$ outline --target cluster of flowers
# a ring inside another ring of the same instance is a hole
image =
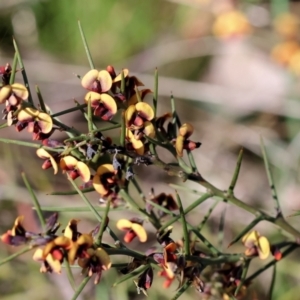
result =
[[[101,277],[102,271],[109,269],[111,266],[110,256],[101,248],[96,246],[95,239],[96,233],[99,228],[94,229],[91,233],[80,233],[77,229],[78,219],[71,219],[63,232],[63,235],[57,235],[56,233],[60,226],[57,220],[59,215],[55,212],[47,221],[45,233],[35,233],[27,231],[22,224],[24,217],[20,216],[16,218],[13,228],[1,236],[1,240],[5,243],[15,246],[18,246],[24,244],[28,244],[35,248],[38,247],[33,254],[33,259],[42,263],[40,270],[42,273],[49,272],[61,273],[61,267],[64,260],[67,260],[69,264],[73,265],[77,259],[78,264],[82,269],[82,273],[89,276],[96,274],[95,283],[98,283]]]
[[[285,13],[280,15],[275,19],[274,26],[275,30],[279,35],[281,37],[282,41],[273,48],[271,54],[272,58],[281,65],[285,67],[289,70],[296,75],[300,75],[300,48],[298,32],[299,32],[299,18],[295,14],[289,13]]]
[[[280,65],[288,69],[289,71],[298,76],[300,75],[300,56],[299,29],[300,21],[297,15],[287,12],[279,15],[275,18],[273,26],[275,31],[279,36],[281,41],[271,49],[271,58]],[[224,39],[228,39],[250,35],[253,30],[251,25],[244,13],[235,9],[228,9],[218,15],[212,27],[212,32],[217,38]]]
[[[60,226],[57,212],[47,219],[45,232],[41,233],[34,233],[26,230],[22,224],[24,217],[20,216],[16,219],[13,228],[2,235],[1,239],[4,243],[15,246],[27,244],[36,249],[33,255],[33,259],[41,263],[40,272],[61,273],[62,263],[66,260],[71,266],[76,262],[82,269],[82,275],[89,276],[95,275],[95,285],[100,281],[102,272],[109,269],[112,263],[108,253],[115,248],[103,243],[99,246],[97,239],[100,225],[89,233],[80,233],[77,228],[78,219],[71,219],[61,235],[56,234]],[[183,240],[176,242],[170,237],[172,230],[170,226],[166,231],[157,234],[157,241],[161,245],[162,251],[155,247],[150,248],[142,258],[134,258],[126,267],[119,270],[123,274],[129,273],[144,265],[144,270],[135,282],[138,292],[142,291],[146,295],[153,282],[154,274],[151,263],[155,263],[163,269],[156,274],[165,279],[163,287],[168,288],[176,278],[179,282],[179,288],[188,280],[197,290],[203,294],[204,299],[209,299],[209,296],[219,294],[222,299],[230,299],[229,297],[240,283],[242,267],[241,263],[226,263],[216,266],[205,267],[200,260],[188,260],[182,254]],[[271,251],[278,261],[281,257],[280,249],[272,249],[267,239],[256,231],[252,231],[244,236],[242,241],[246,248],[244,255],[248,258],[258,256],[262,259],[266,259]],[[147,241],[147,234],[142,225],[142,221],[138,219],[124,220],[117,221],[117,228],[127,231],[123,239],[128,244],[137,236],[141,242]],[[157,203],[168,202],[175,210],[173,197],[162,193],[152,200]],[[191,245],[191,255],[195,258],[211,258],[206,253],[196,249],[195,240]],[[243,285],[236,299],[242,299],[246,292],[247,286]],[[108,219],[105,226],[109,223]]]
[[[5,103],[4,116],[9,126],[15,125],[17,132],[27,128],[35,140],[39,140],[43,143],[36,154],[45,160],[42,166],[43,169],[53,168],[55,175],[59,168],[73,179],[80,177],[86,185],[91,184],[103,199],[119,200],[118,192],[128,178],[124,178],[123,165],[115,158],[120,151],[130,157],[139,158],[138,162],[146,164],[149,150],[149,140],[156,138],[167,143],[178,157],[183,156],[184,149],[189,151],[200,147],[200,143],[189,140],[194,130],[190,124],[179,125],[178,133],[174,124],[170,122],[165,126],[166,121],[174,116],[168,113],[156,118],[153,108],[144,101],[145,96],[152,92],[148,89],[138,90],[137,86],[144,86],[136,77],[130,76],[127,68],[117,75],[113,67],[109,66],[104,70],[90,70],[81,80],[82,86],[88,90],[84,100],[91,108],[94,115],[106,121],[111,120],[121,108],[125,129],[126,147],[116,147],[109,137],[105,137],[99,132],[95,132],[88,143],[80,145],[76,139],[62,142],[49,139],[55,130],[65,130],[47,111],[35,108],[28,100],[29,93],[24,85],[16,83],[10,84],[11,68],[8,64],[0,69],[2,83],[0,89],[0,103]],[[102,272],[111,268],[110,251],[118,249],[98,242],[99,225],[89,233],[80,233],[77,229],[78,219],[71,219],[61,236],[57,232],[59,228],[58,215],[54,214],[47,220],[45,232],[35,233],[27,231],[22,224],[23,217],[18,217],[12,229],[2,235],[1,239],[4,243],[15,246],[27,244],[36,249],[33,259],[42,263],[41,272],[51,272],[60,273],[63,261],[82,267],[82,273],[88,276],[95,274],[95,283],[99,282]],[[200,258],[210,259],[209,255],[196,249],[195,243],[191,248],[190,259],[182,254],[183,241],[176,242],[170,237],[171,229],[166,231],[158,233],[157,240],[161,246],[159,250],[153,248],[146,252],[142,259],[135,258],[120,272],[128,273],[142,266],[146,267],[136,282],[138,290],[145,293],[151,286],[154,275],[151,263],[159,264],[162,268],[158,275],[166,278],[163,286],[168,287],[177,277],[180,286],[188,280],[200,291],[208,295],[212,294],[212,288],[200,279],[204,267]],[[259,257],[264,260],[272,252],[276,259],[280,259],[280,252],[276,249],[272,249],[267,239],[255,231],[246,235],[243,239],[246,250],[243,257]],[[122,219],[115,224],[119,230],[125,231],[124,242],[129,243],[136,237],[142,242],[147,242],[147,234],[141,219],[134,218],[130,220]],[[241,269],[239,264],[223,266],[216,271],[222,278],[223,295],[230,295],[227,291],[237,287],[240,274],[236,270]],[[147,213],[155,215],[153,202],[171,211],[179,209],[172,195],[160,194],[156,196],[152,192],[151,201],[146,206]],[[102,164],[97,160],[90,164],[97,151],[102,155],[106,153],[113,154],[112,163]],[[53,156],[43,146],[57,150]],[[163,217],[165,213],[159,210],[158,217]]]
[[[224,39],[239,37],[247,35],[252,32],[252,27],[249,22],[246,15],[242,12],[236,9],[232,8],[228,8],[228,9],[220,13],[217,17],[212,27],[212,31],[215,36],[219,38]]]
[[[53,168],[56,175],[59,168],[64,172],[68,172],[72,179],[80,177],[86,186],[93,185],[94,189],[100,194],[103,199],[108,198],[117,199],[118,187],[120,178],[117,178],[118,169],[122,167],[115,158],[112,164],[103,164],[97,168],[96,173],[92,175],[88,162],[96,152],[100,143],[102,153],[106,151],[119,151],[109,137],[105,137],[99,132],[95,134],[96,143],[85,145],[85,149],[76,150],[76,142],[63,143],[49,138],[56,129],[63,130],[63,128],[53,126],[53,118],[48,113],[35,108],[27,101],[29,94],[25,86],[19,83],[9,84],[11,73],[11,68],[9,64],[0,68],[0,74],[2,78],[2,83],[0,91],[0,103],[5,103],[6,107],[3,112],[9,126],[14,125],[19,132],[27,127],[29,132],[33,133],[33,140],[41,140],[44,146],[53,147],[59,147],[63,149],[60,153],[52,155],[42,147],[36,151],[37,156],[45,160],[42,166],[43,169]],[[86,103],[90,102],[93,114],[105,121],[111,120],[116,114],[119,109],[123,109],[123,116],[126,129],[126,144],[125,151],[133,152],[137,156],[146,155],[149,151],[149,144],[146,137],[154,138],[156,133],[154,124],[158,124],[158,131],[165,131],[163,127],[166,120],[172,114],[167,114],[162,117],[154,118],[154,112],[152,107],[144,101],[145,96],[152,91],[148,89],[137,90],[137,87],[144,85],[134,76],[129,76],[129,71],[125,68],[121,74],[117,74],[112,66],[108,66],[105,71],[91,70],[81,79],[81,84],[88,91],[84,98]],[[194,130],[190,124],[184,124],[180,130],[179,138],[170,136],[170,142],[176,149],[179,156],[183,156],[183,149],[192,150],[199,147],[200,143],[191,142],[188,138]],[[121,92],[122,76],[124,79],[125,91]]]
[[[17,131],[20,131],[27,127],[29,132],[33,133],[33,140],[43,140],[47,136],[51,134],[52,129],[53,125],[52,118],[46,113],[38,110],[30,106],[27,101],[29,94],[27,88],[22,84],[17,83],[9,84],[10,79],[11,75],[11,66],[7,63],[6,65],[0,67],[0,75],[2,79],[0,93],[0,104],[5,103],[5,108],[3,111],[4,117],[7,121],[8,126],[15,125]]]

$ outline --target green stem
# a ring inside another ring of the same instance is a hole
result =
[[[27,178],[25,173],[23,172],[22,171],[21,175],[24,182],[26,186],[26,187],[30,194],[33,201],[34,206],[38,216],[41,226],[43,230],[44,231],[46,227],[46,222],[44,218],[43,213],[41,209],[41,207],[37,198],[33,191],[31,186]]]
[[[238,199],[233,195],[230,195],[223,191],[217,188],[207,181],[199,174],[189,174],[188,177],[189,180],[196,182],[209,190],[215,196],[222,197],[220,198],[225,199],[235,205],[247,211],[252,214],[256,215],[260,213],[264,214],[255,208],[245,203]]]
[[[198,237],[204,244],[205,245],[206,245],[213,255],[217,255],[221,253],[198,231],[200,230],[195,229],[192,225],[185,221],[185,223],[188,229],[195,233],[196,238]],[[176,217],[177,221],[180,217],[182,215],[178,216],[171,211],[164,207],[158,204],[153,202],[150,200],[148,200],[149,203],[160,210],[173,217],[173,221]],[[181,223],[184,224],[183,220],[181,218]]]
[[[273,268],[272,277],[270,286],[268,294],[268,299],[274,299],[273,296],[275,284],[276,278],[276,265],[277,267],[276,263]]]
[[[142,101],[141,97],[140,92],[137,87],[136,85],[135,88],[135,92],[137,97],[137,101],[139,102],[143,102]]]
[[[170,300],[176,300],[189,288],[192,283],[192,281],[186,281],[177,292],[173,298]]]
[[[158,95],[158,71],[156,68],[154,76],[154,86],[153,99],[153,103],[154,117],[155,119],[157,112]]]
[[[193,155],[191,151],[189,150],[187,150],[188,160],[189,158],[190,166],[192,167],[192,171],[194,172],[198,172],[198,171]]]
[[[211,197],[211,194],[209,193],[207,193],[203,195],[184,210],[184,215],[185,215],[191,211],[196,207],[206,200]],[[175,217],[174,217],[163,225],[163,226],[160,227],[158,231],[161,232],[174,223],[179,219],[180,219],[180,215],[179,215]]]
[[[34,105],[31,92],[30,89],[29,83],[25,68],[23,62],[22,58],[19,51],[18,46],[15,39],[13,37],[13,43],[15,50],[17,54],[18,60],[21,70],[21,71],[23,78],[25,86],[27,89],[29,94],[28,98],[28,102],[32,104],[33,107]]]
[[[137,210],[149,219],[154,227],[157,229],[160,227],[160,223],[151,216],[153,215],[148,214],[145,209],[142,209],[124,189],[122,189],[119,191],[119,195],[128,203],[134,208]]]
[[[79,195],[83,200],[89,208],[96,218],[100,223],[103,221],[101,216],[87,198],[77,186],[73,179],[72,179],[68,173],[66,173],[69,181],[70,181],[72,185],[75,189]],[[113,239],[119,244],[123,247],[124,247],[122,243],[121,243],[119,239],[113,231],[111,230],[109,226],[107,226],[107,230]]]
[[[142,265],[140,266],[130,273],[125,275],[121,277],[118,281],[114,282],[112,286],[114,287],[120,284],[121,283],[138,276],[140,274],[146,270],[149,266],[147,265]]]
[[[103,249],[108,253],[106,254],[113,255],[120,255],[129,256],[137,259],[142,261],[146,259],[146,256],[142,254],[135,251],[131,250],[127,248],[107,248],[103,247]]]
[[[131,180],[131,182],[135,188],[136,190],[139,194],[140,197],[144,202],[146,198],[136,179],[134,176]]]
[[[243,155],[243,149],[241,149],[239,153],[239,155],[237,161],[235,170],[233,175],[232,180],[229,187],[228,192],[229,194],[233,194],[233,191],[237,182],[237,181],[239,174],[241,166]]]
[[[81,283],[78,287],[76,291],[71,300],[76,300],[83,290],[86,285],[90,279],[90,277],[85,277]]]
[[[4,123],[0,125],[0,129],[2,129],[8,127],[7,121],[6,123]]]
[[[11,71],[9,83],[11,85],[13,84],[15,80],[16,70],[17,65],[18,61],[18,57],[17,52],[15,52],[14,57],[14,58]]]
[[[105,228],[107,226],[108,222],[108,214],[110,209],[111,199],[109,198],[106,204],[106,206],[103,217],[102,216],[102,221],[100,226],[99,231],[95,239],[96,240],[96,244],[100,246],[102,242],[102,239]]]
[[[214,257],[208,258],[196,256],[186,256],[186,260],[188,261],[197,262],[203,264],[204,266],[213,265],[217,265],[223,263],[235,263],[241,261],[242,261],[245,259],[243,254],[232,254],[228,255],[219,255],[218,257]]]
[[[227,208],[227,206],[226,205],[221,214],[219,226],[218,235],[218,243],[219,249],[223,250],[224,233],[225,225],[225,219]]]
[[[72,206],[68,207],[50,206],[42,206],[41,209],[43,211],[49,211],[64,212],[68,213],[79,212],[81,213],[88,212],[91,210],[89,208],[85,206],[75,207]],[[106,209],[106,207],[96,207],[95,210],[104,212]],[[123,211],[126,209],[121,207],[120,208],[116,208],[110,210],[112,211]]]
[[[48,195],[76,195],[77,193],[77,191],[75,190],[71,190],[73,191],[59,192],[53,192]],[[88,187],[90,188],[81,189],[82,193],[87,193],[95,191],[94,187]]]
[[[216,256],[221,254],[221,252],[206,239],[202,234],[190,225],[188,226],[192,227],[192,231],[204,244],[205,245],[206,245],[211,252],[212,254]]]
[[[38,86],[36,84],[35,89],[36,87],[36,91],[40,105],[42,111],[46,113],[47,113],[47,111],[42,95],[40,90]]]
[[[188,231],[187,226],[186,220],[185,219],[185,215],[182,204],[179,194],[178,194],[176,190],[176,198],[178,203],[180,215],[181,220],[183,227],[184,245],[184,252],[186,255],[190,255],[190,240]]]
[[[173,217],[176,217],[177,215],[168,209],[163,206],[160,205],[154,202],[153,203],[151,199],[150,199],[146,201],[148,202],[148,203],[159,210],[160,210],[165,213]]]
[[[53,124],[54,124],[59,127],[63,130],[70,133],[72,135],[80,135],[81,133],[79,131],[72,127],[72,128],[62,123],[56,119],[53,118]]]
[[[125,92],[125,83],[124,70],[122,70],[121,73],[121,83],[120,90],[121,94],[123,94],[124,96]]]
[[[2,138],[0,138],[0,142],[2,142],[10,144],[14,144],[18,145],[23,146],[34,148],[42,148],[48,151],[59,153],[60,153],[64,150],[61,148],[54,148],[50,147],[42,146],[39,144],[28,142],[21,141],[17,140],[13,140]]]
[[[66,173],[69,181],[70,181],[73,186],[79,195],[84,201],[88,207],[89,209],[94,215],[99,222],[102,222],[102,218],[91,203],[89,201],[79,188],[77,186],[73,179],[70,177],[68,173]]]
[[[83,29],[81,25],[81,23],[78,19],[78,24],[81,37],[84,47],[89,63],[91,69],[95,69],[94,63],[89,49],[85,35]]]
[[[169,186],[176,190],[182,190],[186,192],[192,193],[197,195],[201,195],[200,196],[204,194],[204,192],[200,192],[197,190],[191,189],[181,185],[173,184],[169,184]]]
[[[247,259],[245,262],[245,265],[244,265],[241,277],[241,279],[238,286],[237,287],[234,293],[234,296],[237,296],[240,290],[244,284],[246,276],[247,276],[248,270],[250,265],[251,259]]]
[[[88,99],[87,114],[88,127],[88,131],[90,134],[93,130],[93,126],[92,113],[91,100],[90,98]]]
[[[174,128],[176,128],[176,124],[179,129],[181,126],[181,122],[176,110],[175,101],[173,94],[171,96],[171,100],[172,116],[173,116],[172,119],[171,123],[173,124]],[[177,130],[175,133],[175,137],[177,134]]]
[[[276,218],[276,221],[275,219],[274,224],[278,226],[282,229],[289,233],[295,237],[300,238],[300,234],[299,231],[298,231],[288,223],[286,221],[283,217],[278,217],[280,218]]]
[[[66,269],[67,276],[70,284],[74,292],[75,290],[76,292],[76,286],[74,278],[70,265],[68,261],[68,259],[64,259],[64,265]],[[66,253],[65,254],[66,256]]]
[[[121,114],[121,128],[120,141],[120,145],[121,147],[125,147],[125,136],[126,132],[125,119],[125,113],[122,109]]]
[[[199,224],[197,230],[198,228],[198,230],[200,233],[203,227],[206,223],[207,221],[214,209],[217,205],[219,202],[217,199],[209,209],[205,215],[203,219]]]
[[[260,139],[261,149],[263,156],[264,163],[268,179],[269,184],[272,192],[272,196],[275,203],[275,207],[277,214],[277,216],[282,216],[282,212],[280,206],[276,190],[273,177],[271,171],[270,165],[268,160],[267,153],[262,136]]]
[[[260,216],[256,218],[248,225],[233,239],[228,246],[228,248],[234,244],[238,241],[255,226],[261,221],[263,220],[261,216]]]
[[[7,257],[1,261],[0,262],[0,266],[14,259],[19,256],[28,252],[32,250],[32,246],[28,246],[15,253]]]
[[[186,164],[184,160],[180,157],[178,156],[177,158],[179,166],[183,169],[185,173],[189,174],[193,172],[193,169]]]
[[[218,196],[239,207],[243,209],[256,216],[261,216],[262,219],[275,224],[281,228],[294,236],[298,238],[300,238],[300,232],[299,232],[289,224],[286,221],[286,220],[281,217],[275,219],[275,218],[243,202],[237,198],[233,195],[231,195],[217,188],[208,182],[199,174],[189,174],[188,177],[189,180],[196,182],[210,190],[213,195]]]
[[[118,128],[122,127],[121,126],[121,124],[116,124],[112,125],[104,127],[101,128],[93,131],[94,132],[101,132],[110,130]]]
[[[68,109],[52,114],[51,117],[53,118],[63,115],[79,110],[80,110],[87,107],[87,104],[81,104],[83,105],[79,105],[75,107]]]
[[[250,276],[245,280],[245,284],[247,284],[253,281],[254,277],[255,278],[272,266],[279,262],[278,260],[274,259],[272,261],[265,265]],[[286,250],[282,252],[282,256],[280,261],[285,257],[292,252],[297,248],[300,246],[297,244],[291,244]]]

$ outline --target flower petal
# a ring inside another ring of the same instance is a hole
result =
[[[34,120],[39,114],[39,111],[33,108],[29,107],[24,107],[26,108],[21,109],[18,114],[17,119],[18,117],[18,121],[25,121],[30,122]]]
[[[96,174],[101,176],[102,175],[106,173],[114,173],[114,174],[116,173],[114,168],[112,164],[104,164],[100,166],[99,166],[97,170]]]
[[[145,135],[151,137],[149,138],[154,138],[155,136],[155,129],[152,123],[148,121],[147,120],[144,124],[144,131]]]
[[[51,157],[51,156],[45,149],[41,148],[40,148],[38,149],[37,149],[36,153],[39,158],[46,159]]]
[[[95,176],[94,174],[93,181],[93,186],[96,191],[102,196],[106,196],[109,192],[109,189],[106,189],[106,188],[101,181],[100,175],[96,174]]]
[[[0,90],[0,104],[4,103],[9,97],[11,93],[12,90],[10,85],[7,85],[3,86]]]
[[[85,74],[81,81],[82,86],[87,89],[89,90],[93,90],[93,85],[98,76],[98,70],[94,69],[91,70]]]
[[[93,239],[91,235],[87,234],[82,234],[77,240],[75,243],[73,243],[71,248],[69,249],[68,254],[68,259],[69,263],[73,265],[75,261],[78,256],[78,250],[82,247],[86,248],[86,249],[92,246],[93,244]]]
[[[141,243],[142,242],[146,242],[147,240],[147,234],[143,226],[139,224],[135,223],[132,223],[132,229],[135,233],[139,239]]]
[[[81,221],[78,219],[71,219],[66,227],[64,231],[64,236],[70,239],[71,240],[75,241],[77,238],[78,233],[77,228],[77,224]]]
[[[183,136],[179,135],[176,139],[175,147],[176,149],[177,155],[181,157],[183,156],[184,143],[184,139],[185,139]]]
[[[192,125],[188,123],[184,123],[179,129],[179,134],[187,139],[187,138],[191,136],[194,130],[193,126]]]
[[[52,270],[56,273],[60,274],[61,272],[61,264],[59,260],[55,259],[54,258],[51,254],[48,254],[46,258],[47,263],[49,264]]]
[[[43,159],[49,159],[54,170],[54,174],[57,174],[58,170],[58,166],[57,163],[51,154],[48,153],[45,149],[41,148],[38,148],[36,152],[37,156]]]
[[[90,171],[87,165],[84,163],[80,161],[78,162],[76,167],[79,174],[81,178],[84,182],[88,182],[91,178],[90,178],[91,176]]]
[[[133,224],[132,222],[126,219],[120,219],[116,224],[116,226],[118,229],[123,231],[131,229]]]
[[[292,62],[292,57],[299,51],[300,47],[298,42],[293,40],[294,41],[286,41],[282,43],[278,44],[272,49],[271,56],[274,60],[280,64],[285,65],[287,65],[291,60]]]
[[[103,249],[99,248],[98,247],[95,251],[95,255],[99,260],[100,264],[101,262],[102,268],[103,270],[107,270],[111,267],[111,263],[112,264],[109,256]]]
[[[101,101],[110,112],[113,115],[115,115],[117,111],[117,106],[115,101],[110,95],[106,94],[101,94]]]
[[[50,132],[51,131],[53,126],[53,122],[51,116],[45,113],[41,112],[38,115],[38,124],[42,132],[46,134]]]
[[[269,256],[270,252],[270,246],[269,242],[267,238],[263,236],[261,236],[260,238],[259,236],[258,243],[257,247],[258,249],[258,253],[261,260],[265,259]]]
[[[281,13],[275,18],[274,25],[275,30],[279,35],[283,37],[287,40],[296,40],[295,37],[296,37],[298,33],[299,23],[299,19],[296,14],[288,13]]]
[[[166,252],[172,253],[176,251],[177,247],[176,243],[172,242],[168,244],[163,248],[167,251]]]
[[[114,83],[120,81],[121,81],[122,75],[120,74],[122,73],[118,74],[119,75],[115,77],[113,81]],[[124,77],[125,78],[129,75],[129,71],[130,70],[126,69],[121,70],[123,71]]]
[[[70,156],[66,156],[62,158],[61,157],[60,164],[60,168],[65,171],[68,170],[73,170],[76,166],[78,162],[74,157]]]
[[[154,113],[153,109],[148,103],[144,102],[140,102],[135,105],[136,109],[141,117],[149,121],[151,121],[154,117]]]
[[[88,103],[88,101],[91,101],[92,103],[98,101],[102,100],[101,99],[101,94],[100,94],[96,92],[91,91],[89,92],[85,95],[85,99],[84,97],[86,103]]]
[[[58,237],[46,244],[46,245],[43,250],[43,258],[45,259],[50,252],[57,247],[61,247],[67,249],[71,247],[72,242],[68,237],[62,236],[60,236]]]
[[[83,246],[81,245],[86,245],[86,248],[90,248],[93,244],[94,242],[93,237],[89,234],[81,234],[78,238],[76,242],[77,242],[78,245]]]
[[[33,255],[33,260],[36,261],[43,261],[44,259],[43,254],[43,250],[40,248],[36,249],[36,250]]]
[[[112,79],[108,71],[106,70],[101,70],[98,74],[97,80],[98,79],[101,85],[101,92],[105,92],[109,91],[112,85]]]
[[[245,235],[242,239],[242,241],[245,246],[245,247],[250,248],[258,245],[259,233],[255,230],[253,230]]]
[[[28,98],[29,94],[28,90],[27,89],[24,85],[17,83],[15,83],[11,85],[12,91],[18,99],[19,98],[23,100],[26,100]]]
[[[131,124],[132,126],[132,121],[135,111],[136,113],[136,109],[135,105],[131,105],[126,109],[125,113],[124,118],[125,116],[125,124],[127,128],[130,128]]]
[[[132,240],[136,237],[137,237],[136,232],[131,229],[125,232],[127,233],[124,235],[124,241],[125,243],[129,243],[133,241]]]
[[[241,12],[237,10],[230,10],[232,11],[227,11],[221,14],[217,17],[217,19],[212,28],[214,35],[221,38],[225,38],[238,35],[243,35],[247,34],[251,32],[251,27],[245,15]]]
[[[144,154],[144,145],[142,141],[141,140],[137,140],[134,136],[130,130],[126,129],[126,136],[129,140],[135,150],[136,150],[137,154],[142,155]]]
[[[25,235],[26,230],[24,228],[22,224],[24,219],[24,216],[18,216],[15,220],[14,225],[11,231],[11,235],[14,236],[18,236],[18,235],[22,236],[26,236]]]

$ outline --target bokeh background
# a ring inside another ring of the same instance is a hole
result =
[[[170,94],[174,95],[178,111],[182,121],[192,123],[196,129],[192,139],[203,142],[201,148],[194,151],[196,162],[202,175],[218,187],[224,189],[228,188],[235,164],[239,149],[244,147],[245,157],[236,190],[237,197],[270,213],[275,213],[260,150],[260,136],[264,137],[273,170],[279,198],[285,216],[300,208],[299,164],[300,144],[300,103],[299,92],[300,56],[298,52],[300,4],[283,0],[264,1],[196,0],[91,0],[87,1],[71,0],[8,0],[0,2],[0,65],[11,62],[13,56],[12,35],[17,39],[33,91],[39,85],[45,100],[54,112],[73,106],[73,100],[83,101],[84,91],[76,75],[84,75],[89,68],[76,21],[81,20],[97,69],[105,68],[109,63],[117,69],[127,68],[141,79],[147,87],[154,88],[153,74],[156,67],[159,72],[159,113],[170,111]],[[38,222],[31,208],[31,200],[21,180],[20,172],[24,170],[28,176],[42,205],[73,206],[83,205],[78,197],[49,196],[51,192],[71,189],[63,176],[53,176],[50,170],[42,172],[41,161],[37,159],[34,150],[10,145],[0,144],[0,228],[3,233],[10,227],[15,217],[20,214],[25,215],[25,226],[30,230],[38,230]],[[30,253],[0,267],[0,296],[4,300],[30,299],[34,300],[59,299],[71,299],[73,292],[64,273],[60,276],[39,274],[39,264],[32,261]],[[204,234],[214,243],[218,243],[217,236],[221,210],[227,209],[225,232],[222,244],[225,249],[238,231],[252,220],[252,216],[228,204],[221,203],[217,207],[204,230]],[[278,263],[277,274],[273,299],[299,299],[299,251]],[[118,274],[113,270],[106,272],[100,284],[95,288],[89,284],[79,299],[143,299],[144,295],[136,295],[134,284],[130,281],[111,288]],[[153,167],[145,168],[141,167],[136,170],[138,180],[147,195],[153,186],[158,194],[163,191],[174,192],[168,183],[179,183]],[[252,283],[249,299],[266,299],[271,277],[271,269]],[[81,218],[80,228],[93,228],[95,221],[89,213],[63,213],[60,218],[65,226],[69,218]],[[176,283],[168,290],[161,289],[162,281],[156,279],[149,293],[150,299],[169,299],[176,288]],[[273,242],[281,241],[282,236],[278,229],[265,222],[256,227]],[[195,225],[202,219],[213,200],[209,200],[189,215],[188,220]],[[82,130],[87,126],[78,112],[61,118],[66,123]],[[29,134],[15,132],[13,128],[2,129],[0,136],[18,139],[31,139]],[[0,244],[0,260],[16,250]],[[181,192],[185,207],[198,196]],[[202,299],[192,288],[181,299]],[[132,244],[143,251],[154,244],[154,233],[146,245]],[[288,219],[296,228],[300,229],[298,217]],[[243,251],[241,244],[225,251]],[[90,199],[97,206],[97,195],[89,194]],[[110,216],[112,223],[121,215],[117,212]],[[249,272],[262,265],[258,260]],[[78,284],[81,279],[79,270],[75,270]],[[182,236],[178,229],[173,236],[178,239]],[[188,182],[184,184],[190,187],[202,190]],[[235,12],[230,19],[226,13]],[[112,132],[111,136],[116,137],[119,132]]]

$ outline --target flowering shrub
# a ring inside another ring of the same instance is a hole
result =
[[[277,210],[275,215],[270,215],[239,200],[233,193],[238,177],[243,154],[241,149],[231,183],[226,191],[220,190],[203,178],[194,160],[192,152],[197,150],[202,143],[189,139],[194,131],[192,124],[186,122],[182,124],[172,99],[172,111],[157,117],[158,93],[158,75],[156,70],[154,91],[139,88],[144,84],[126,69],[117,74],[112,65],[100,71],[93,66],[91,56],[87,53],[92,69],[81,78],[81,86],[88,91],[81,103],[62,112],[51,113],[38,89],[39,104],[33,102],[25,70],[16,44],[14,42],[16,53],[12,68],[9,63],[0,68],[1,82],[0,103],[5,106],[3,112],[6,123],[1,127],[12,126],[21,134],[26,127],[35,142],[30,143],[0,138],[1,142],[14,143],[37,148],[36,155],[43,160],[42,169],[53,168],[54,175],[61,171],[71,183],[99,224],[83,234],[78,228],[79,219],[71,219],[62,232],[60,226],[58,212],[46,219],[37,199],[33,198],[41,225],[40,232],[30,232],[23,225],[23,216],[18,216],[11,229],[1,235],[2,242],[15,247],[23,246],[20,252],[4,260],[0,265],[25,252],[34,250],[33,259],[41,263],[40,272],[61,273],[63,266],[68,270],[70,283],[74,286],[74,281],[70,265],[79,265],[85,280],[76,289],[73,299],[77,298],[90,278],[94,276],[94,284],[100,283],[103,272],[115,267],[123,277],[115,285],[125,280],[133,279],[138,293],[143,292],[146,296],[154,280],[161,280],[162,287],[167,288],[175,281],[179,285],[173,299],[178,299],[191,285],[206,299],[243,299],[248,293],[248,287],[255,278],[298,247],[300,233],[287,223],[281,212],[263,143],[262,148],[267,171]],[[243,243],[246,252],[238,253],[225,252],[216,247],[200,232],[212,210],[208,211],[206,218],[194,227],[186,219],[187,214],[208,199],[213,197],[226,201],[254,215],[254,220],[239,232],[230,244]],[[184,181],[189,180],[207,188],[206,192],[184,210],[179,194],[151,193],[150,198],[140,205],[129,192],[129,185],[133,185],[138,192],[142,192],[135,179],[134,170],[140,165],[152,165],[165,171],[171,176],[177,176]],[[261,221],[271,222],[294,237],[290,239],[283,238],[280,243],[273,243],[253,229]],[[88,132],[80,132],[71,126],[58,121],[57,116],[71,113],[79,109],[87,120]],[[137,215],[130,219],[121,219],[116,222],[117,233],[111,229],[110,210],[129,205]],[[143,253],[131,247],[131,241],[135,239],[143,244],[147,240],[146,222],[155,228],[157,243]],[[244,23],[243,33],[251,31],[244,17],[234,11],[218,19],[214,31],[223,38],[222,24],[231,20]],[[109,128],[120,131],[119,144],[114,144],[111,138],[105,134],[106,128],[99,128],[96,121],[100,119],[111,124]],[[102,215],[98,212],[85,194],[91,191],[98,193],[101,202],[106,207]],[[254,259],[270,260],[250,276],[247,270]],[[172,236],[172,225],[180,221],[182,225],[182,239],[175,241]],[[172,163],[163,162],[156,151],[158,147],[165,148],[173,159]],[[14,82],[17,61],[20,65],[24,76],[24,84]],[[115,254],[131,257],[130,263],[126,257],[125,264],[113,264]],[[54,139],[53,134],[57,129],[68,136],[62,141]],[[115,242],[109,245],[102,237],[106,230]],[[153,104],[145,103],[145,96],[151,94],[153,98]],[[240,34],[234,25],[228,35]],[[31,188],[24,173],[23,178],[31,193]]]

